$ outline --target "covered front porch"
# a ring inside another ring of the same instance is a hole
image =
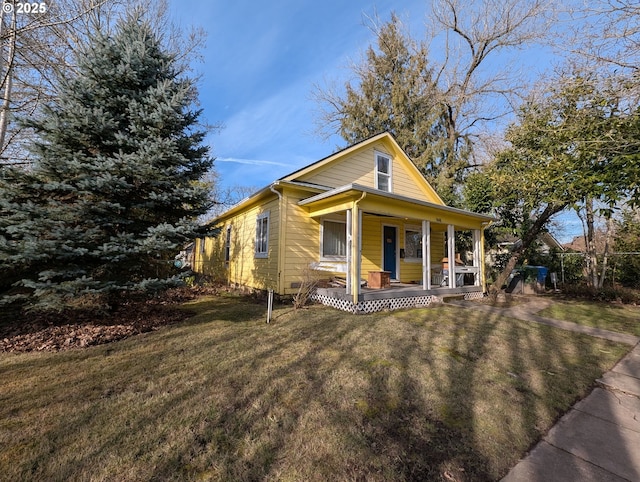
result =
[[[474,286],[462,286],[453,290],[448,287],[440,287],[424,290],[422,286],[400,283],[393,283],[390,287],[383,289],[373,289],[362,287],[358,297],[358,302],[354,304],[352,295],[347,294],[345,289],[340,287],[324,288],[317,288],[313,298],[317,302],[345,311],[356,313],[370,313],[385,310],[392,310],[426,306],[435,302],[441,302],[444,298],[463,295],[465,299],[481,299],[484,295],[483,291]]]
[[[485,290],[483,240],[483,229],[491,221],[491,217],[397,195],[358,185],[349,185],[300,201],[300,205],[308,208],[310,216],[318,220],[321,225],[321,254],[316,269],[343,275],[346,282],[344,287],[317,288],[315,295],[317,301],[347,311],[360,313],[427,305],[448,296],[482,297]],[[390,283],[374,288],[371,282],[371,274],[381,273]],[[466,241],[460,246],[457,237]],[[344,241],[340,238],[344,230]]]

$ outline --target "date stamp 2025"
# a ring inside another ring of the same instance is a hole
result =
[[[11,13],[15,11],[16,14],[43,14],[47,12],[47,2],[4,2],[2,5],[2,13]]]

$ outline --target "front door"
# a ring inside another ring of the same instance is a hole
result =
[[[383,270],[391,272],[390,277],[392,279],[397,279],[396,247],[397,243],[397,228],[392,226],[383,226]]]

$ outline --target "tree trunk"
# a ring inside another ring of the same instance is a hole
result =
[[[495,297],[501,291],[503,286],[523,254],[535,240],[545,227],[552,216],[562,211],[567,207],[567,203],[558,204],[552,203],[546,206],[544,210],[537,218],[528,231],[521,237],[522,244],[512,251],[511,256],[505,267],[494,282],[489,288],[489,292],[490,296]]]
[[[2,80],[2,86],[3,94],[2,103],[0,106],[0,153],[4,152],[5,148],[5,142],[10,112],[13,72],[16,38],[16,14],[14,10],[11,20],[10,31],[8,37],[9,43],[5,67],[5,71]],[[2,23],[5,21],[2,18]]]
[[[592,198],[587,198],[585,202],[586,228],[585,237],[585,250],[587,266],[587,275],[588,285],[594,288],[598,289],[598,268],[597,251],[595,243],[595,218]]]
[[[608,265],[608,257],[612,232],[612,219],[607,217],[606,230],[605,245],[604,249],[603,256],[602,266],[597,288],[602,290],[606,277],[606,273]]]

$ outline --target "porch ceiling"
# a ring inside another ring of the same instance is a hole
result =
[[[493,217],[459,209],[410,198],[355,184],[349,184],[315,196],[299,201],[299,205],[308,208],[310,217],[317,217],[346,210],[352,208],[354,202],[358,201],[359,208],[364,212],[402,218],[430,221],[434,223],[449,224],[468,229],[480,229],[495,219]]]

